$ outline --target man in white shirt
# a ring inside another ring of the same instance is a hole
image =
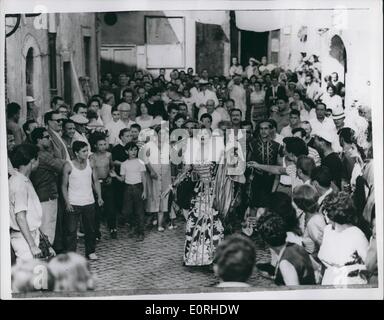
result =
[[[113,93],[109,92],[105,93],[104,102],[102,105],[100,112],[100,116],[102,120],[104,125],[107,126],[111,121],[112,123],[112,108],[113,108],[115,104],[114,97]]]
[[[301,124],[300,117],[300,111],[296,110],[292,110],[290,111],[289,120],[289,125],[283,127],[280,133],[281,136],[285,137],[289,137],[293,136],[292,131],[292,130],[296,128],[300,128]]]
[[[16,171],[9,179],[9,194],[10,216],[10,232],[11,244],[16,256],[17,261],[23,261],[30,260],[41,257],[41,251],[39,248],[39,231],[42,221],[42,208],[38,197],[29,178],[31,172],[37,169],[39,164],[38,155],[38,148],[33,145],[25,145],[16,146],[11,155],[11,162]]]
[[[338,143],[338,137],[336,127],[332,119],[325,117],[326,107],[324,103],[320,102],[316,105],[316,117],[310,120],[309,122],[312,128],[312,135],[320,135],[324,132],[326,132],[330,135],[332,135],[332,147],[335,152],[339,152],[341,148],[340,147]]]
[[[132,124],[136,123],[136,122],[131,120],[130,117],[131,108],[129,104],[125,102],[121,102],[117,107],[117,109],[120,113],[120,118],[125,127],[129,129]]]
[[[314,83],[313,75],[311,74],[307,74],[305,80],[306,78],[306,94],[307,98],[312,100],[315,101],[319,99],[321,97],[322,93],[320,86],[315,82]]]
[[[218,123],[223,120],[222,119],[221,113],[215,109],[215,105],[214,101],[210,99],[210,100],[207,101],[206,107],[201,107],[199,111],[198,118],[200,120],[203,114],[207,113],[211,115],[212,119],[212,122],[211,127],[213,130],[218,128]]]
[[[112,147],[120,143],[119,134],[122,129],[126,128],[123,122],[121,121],[120,116],[120,111],[115,108],[113,109],[112,110],[112,121],[107,124],[105,128],[108,132],[108,141],[109,143]]]
[[[213,100],[215,104],[215,108],[218,104],[218,99],[215,92],[209,90],[208,87],[209,82],[203,79],[200,79],[199,82],[200,90],[196,95],[196,107],[199,108],[202,106],[205,106],[208,100]]]
[[[242,121],[246,120],[245,119],[245,115],[247,110],[246,101],[246,92],[241,82],[241,77],[237,75],[233,78],[233,84],[230,83],[228,86],[230,98],[234,100],[235,102],[235,107],[241,110],[242,112]]]

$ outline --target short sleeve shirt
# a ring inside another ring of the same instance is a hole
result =
[[[15,230],[20,230],[20,229],[16,221],[16,214],[23,211],[26,211],[26,217],[29,228],[30,231],[34,231],[40,227],[42,220],[42,208],[38,197],[29,178],[16,171],[9,179],[9,192],[10,214],[10,227]]]
[[[125,183],[131,185],[141,183],[143,182],[141,177],[141,173],[146,171],[145,165],[144,164],[141,160],[136,158],[136,159],[127,160],[121,164],[120,175],[125,177]]]

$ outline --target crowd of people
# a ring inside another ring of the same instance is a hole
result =
[[[58,95],[52,99],[49,111],[41,116],[32,96],[27,98],[26,122],[20,127],[21,106],[13,102],[7,105],[8,166],[10,211],[10,232],[15,274],[29,273],[19,263],[28,263],[31,268],[34,259],[52,259],[47,265],[51,279],[66,268],[59,265],[75,258],[78,238],[84,236],[85,257],[90,260],[98,260],[96,252],[101,238],[101,225],[105,224],[112,239],[117,239],[119,228],[129,228],[138,241],[143,241],[150,226],[158,232],[176,229],[182,218],[185,222],[184,266],[212,266],[223,282],[245,283],[252,272],[255,262],[259,272],[281,285],[295,285],[377,283],[377,268],[371,122],[370,108],[355,101],[352,105],[345,105],[345,89],[336,72],[322,78],[318,56],[303,60],[295,70],[286,70],[268,63],[265,56],[260,62],[252,57],[245,69],[234,56],[228,76],[209,75],[208,69],[196,74],[193,69],[171,71],[168,78],[165,69],[160,69],[156,77],[146,70],[138,70],[133,73],[105,74],[101,80],[99,94],[92,96],[87,103],[79,102],[70,107]],[[254,237],[262,239],[271,250],[271,262],[255,261]],[[63,284],[58,284],[55,290],[63,290]],[[50,248],[42,251],[42,244]]]

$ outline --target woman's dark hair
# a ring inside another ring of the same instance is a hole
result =
[[[92,99],[91,98],[88,102],[88,108],[92,103],[93,102],[97,102],[99,106],[100,109],[101,105],[100,101],[97,97],[93,96]]]
[[[182,114],[177,114],[174,119],[174,123],[175,123],[180,119],[184,119],[185,122],[186,120],[186,116]]]
[[[310,185],[303,184],[294,188],[293,193],[293,200],[297,207],[302,210],[306,213],[313,213],[317,212],[318,206],[318,199],[319,197],[317,192],[315,188]]]
[[[88,109],[87,105],[83,103],[82,103],[78,102],[80,103],[76,103],[73,108],[73,112],[76,113],[78,113],[79,109],[82,108]]]
[[[357,141],[354,130],[350,128],[346,127],[348,128],[343,128],[338,131],[338,133],[339,137],[343,139],[346,143],[355,145],[363,161],[366,157],[365,154],[364,149],[357,144]]]
[[[12,103],[7,104],[6,109],[6,113],[7,119],[11,118],[18,113],[21,109],[20,105],[15,102],[10,102]]]
[[[286,241],[287,234],[286,225],[282,217],[273,211],[267,210],[264,214],[259,217],[256,227],[258,232],[263,240],[269,245],[275,247],[285,245]]]
[[[346,192],[342,191],[343,192],[329,194],[323,201],[323,210],[327,212],[328,218],[334,222],[341,224],[341,225],[346,224],[351,224],[356,225],[357,221],[357,212],[350,194]]]
[[[225,240],[218,248],[215,255],[214,262],[218,269],[217,272],[219,277],[224,281],[246,282],[252,273],[256,256],[254,243],[248,238],[242,235],[232,235]]]
[[[98,115],[97,112],[96,112],[93,110],[88,109],[87,114],[87,119],[98,119]]]
[[[36,145],[38,139],[43,139],[44,135],[44,132],[48,131],[43,127],[37,127],[39,128],[35,128],[31,133],[31,140],[34,145]]]
[[[135,150],[136,148],[138,152],[139,148],[135,142],[128,142],[125,146],[125,150],[128,151],[135,148]]]
[[[10,154],[9,158],[10,158],[11,163],[14,168],[20,168],[21,166],[25,166],[29,164],[30,163],[32,159],[37,159],[38,157],[38,153],[39,149],[36,145],[28,144],[20,144],[15,147]]]
[[[72,150],[74,154],[75,152],[75,154],[85,147],[89,146],[83,141],[74,141],[72,145]]]
[[[269,209],[279,215],[283,220],[285,224],[286,228],[286,232],[290,231],[300,236],[301,235],[301,231],[299,227],[299,222],[297,218],[296,211],[292,205],[292,201],[290,196],[285,193],[281,192],[275,192],[270,194],[267,205],[268,209]]]

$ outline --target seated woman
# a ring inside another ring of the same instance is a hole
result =
[[[367,281],[360,276],[360,270],[366,270],[365,264],[368,248],[368,241],[364,234],[359,228],[355,226],[356,220],[356,211],[350,194],[343,192],[332,193],[325,198],[322,205],[323,213],[327,216],[331,223],[325,227],[322,244],[319,251],[318,256],[321,261],[326,267],[323,277],[322,285],[336,285],[363,284]]]
[[[236,234],[228,237],[225,241],[221,243],[217,250],[213,263],[213,268],[216,275],[220,278],[220,282],[216,287],[250,287],[246,282],[252,274],[256,256],[254,243],[248,238],[238,234]]]
[[[257,229],[262,238],[270,247],[272,251],[276,254],[278,258],[275,269],[274,276],[275,283],[278,285],[294,286],[301,285],[315,285],[315,275],[310,257],[303,247],[287,241],[286,224],[283,219],[283,218],[273,211],[268,210],[257,220]]]

